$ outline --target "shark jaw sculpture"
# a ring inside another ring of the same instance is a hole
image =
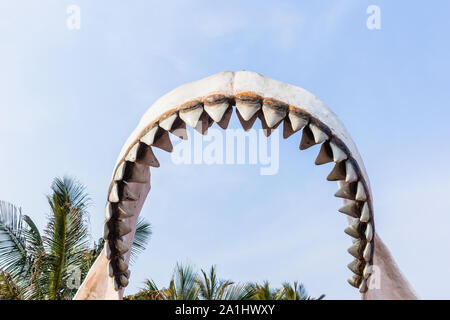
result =
[[[352,139],[335,114],[313,95],[304,89],[273,80],[252,72],[243,71],[219,73],[204,79],[181,86],[156,101],[143,116],[140,122],[123,147],[117,160],[109,187],[103,236],[105,243],[104,249],[92,267],[76,294],[75,299],[122,299],[124,287],[128,285],[130,277],[128,267],[137,219],[150,189],[150,167],[159,167],[159,163],[151,150],[155,146],[171,153],[172,149],[169,133],[186,138],[186,124],[204,133],[215,121],[223,130],[227,128],[234,107],[244,130],[249,130],[258,117],[267,134],[283,122],[283,136],[287,138],[302,130],[300,149],[304,150],[316,144],[322,144],[315,165],[335,162],[334,168],[326,178],[330,181],[337,181],[339,188],[335,195],[344,199],[344,206],[338,210],[347,216],[350,225],[344,230],[353,240],[353,245],[347,250],[354,260],[347,266],[354,274],[347,282],[360,291],[363,299],[416,299],[415,294],[400,272],[388,250],[375,231],[373,203],[369,180],[362,160]]]

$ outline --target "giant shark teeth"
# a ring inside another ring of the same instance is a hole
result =
[[[119,190],[118,183],[116,182],[112,185],[108,198],[109,202],[114,203],[116,203],[120,201],[119,194]]]
[[[202,135],[206,135],[208,131],[208,129],[214,122],[209,116],[206,112],[203,112],[199,119],[195,128],[195,130],[202,134]]]
[[[179,115],[182,120],[188,125],[193,128],[196,128],[198,122],[203,112],[203,108],[201,104],[199,103],[195,103],[195,104],[187,106],[186,108],[179,111]]]
[[[370,276],[372,272],[372,265],[371,265],[367,263],[364,268],[363,271],[363,277],[364,279],[368,279]]]
[[[356,259],[347,265],[347,266],[351,271],[357,275],[359,275],[361,276],[363,271],[362,269],[364,265],[364,263],[360,260]]]
[[[370,241],[368,244],[367,242],[366,248],[365,248],[363,253],[363,257],[366,262],[369,262],[371,260],[372,256],[372,247]]]
[[[341,140],[334,130],[326,125],[312,113],[277,100],[246,92],[232,96],[218,94],[196,99],[168,110],[162,117],[153,119],[150,127],[145,128],[138,141],[130,143],[131,147],[120,161],[116,169],[108,198],[103,236],[105,240],[105,252],[110,260],[108,274],[114,278],[117,288],[122,288],[128,285],[130,275],[124,254],[128,256],[130,249],[125,242],[124,236],[132,231],[125,219],[132,217],[134,212],[127,210],[136,204],[125,202],[138,200],[140,195],[132,193],[128,184],[148,182],[149,170],[148,166],[159,167],[159,163],[153,152],[152,146],[169,152],[173,149],[168,132],[183,138],[187,139],[186,124],[204,134],[215,121],[223,130],[227,128],[233,111],[232,104],[236,104],[236,114],[244,129],[248,131],[259,117],[267,137],[284,121],[283,137],[286,138],[303,129],[300,146],[301,151],[317,144],[321,144],[320,150],[315,161],[317,165],[335,162],[334,168],[326,178],[331,181],[339,181],[341,186],[334,196],[346,199],[345,204],[339,211],[356,219],[344,231],[354,239],[353,245],[347,250],[356,260],[349,264],[349,268],[357,274],[349,279],[349,283],[364,293],[366,289],[367,270],[373,254],[373,226],[370,222],[371,218],[369,186],[364,179],[364,169],[351,154],[356,152],[345,144],[345,139]]]
[[[175,112],[174,114],[170,115],[165,118],[161,120],[159,120],[159,127],[163,128],[164,130],[169,131],[171,130],[174,123],[178,116]]]
[[[144,143],[149,146],[154,146],[168,152],[172,152],[173,148],[167,131],[161,128],[158,128],[160,127],[156,125],[147,130],[147,132],[144,136],[140,138],[140,141]]]
[[[237,111],[237,116],[244,130],[246,131],[250,130],[258,117],[258,113],[256,113],[248,120],[243,119],[241,115]]]
[[[154,143],[155,138],[156,134],[158,131],[159,127],[156,125],[148,129],[145,135],[141,137],[140,141],[150,146]]]
[[[302,132],[302,136],[300,144],[300,150],[305,150],[312,146],[316,144],[314,138],[313,134],[309,126],[305,126]]]
[[[369,206],[367,202],[365,202],[362,208],[361,213],[360,221],[366,223],[370,221],[370,215]]]
[[[120,255],[117,259],[116,264],[118,269],[122,272],[126,272],[128,269],[128,265],[125,261],[125,259],[123,255]]]
[[[104,246],[105,254],[106,258],[110,260],[112,257],[112,253],[111,248],[109,243],[110,242],[106,240],[104,244]]]
[[[262,108],[263,114],[264,114],[264,118],[266,123],[269,128],[273,128],[276,124],[280,123],[285,117],[287,113],[288,107],[287,105],[282,105],[278,103],[274,103],[273,101],[269,100],[264,100]]]
[[[338,211],[345,214],[355,218],[359,218],[360,212],[358,203],[354,201],[349,201],[349,203],[340,208]]]
[[[357,190],[356,194],[355,199],[359,201],[366,201],[367,199],[367,197],[363,183],[360,180],[357,185]]]
[[[258,97],[252,94],[243,93],[236,96],[236,108],[238,112],[237,113],[241,116],[244,121],[249,121],[261,108],[261,99]]]
[[[346,176],[346,166],[345,162],[339,162],[337,163],[336,163],[333,169],[327,177],[327,180],[330,181],[334,181],[345,180]]]
[[[361,282],[360,287],[359,285],[359,289],[360,293],[364,293],[367,292],[368,289],[367,282],[364,278]]]
[[[355,169],[354,169],[353,165],[350,161],[346,161],[346,176],[345,180],[347,183],[352,182],[354,182],[358,180],[358,176]]]
[[[105,222],[103,226],[102,238],[105,240],[107,240],[109,236],[109,230],[108,221],[105,221]]]
[[[313,135],[315,144],[319,144],[325,142],[329,138],[327,134],[315,124],[310,124],[309,126]]]
[[[371,223],[367,223],[366,226],[367,226],[365,231],[365,235],[366,241],[370,242],[371,240],[372,242],[373,234],[373,228]]]
[[[328,163],[333,161],[333,155],[331,147],[330,149],[330,145],[326,140],[321,146],[321,148],[315,162],[316,165],[320,165]]]
[[[224,114],[225,114],[229,107],[229,103],[227,102],[221,102],[223,103],[215,104],[206,104],[205,102],[204,108],[205,112],[216,122],[220,122],[223,118]]]
[[[116,225],[116,230],[119,237],[125,236],[125,235],[129,234],[132,230],[125,221],[121,220],[117,220]]]
[[[123,237],[119,237],[121,238],[116,239],[114,244],[119,254],[123,254],[129,251],[129,247],[127,246],[125,242],[125,238]]]
[[[229,122],[231,118],[233,112],[233,108],[231,107],[229,107],[225,113],[220,121],[216,123],[223,129],[227,129]]]
[[[359,288],[359,286],[362,280],[361,276],[357,275],[355,275],[353,276],[347,280],[350,285],[356,288]]]
[[[360,238],[360,231],[361,227],[360,220],[355,218],[351,225],[350,225],[343,231],[347,234],[352,237],[356,239]]]
[[[301,115],[291,110],[288,115],[288,116],[293,132],[296,132],[303,128],[305,126],[306,126],[309,120],[307,116]]]
[[[341,148],[337,146],[335,142],[330,142],[330,146],[332,150],[333,157],[333,161],[336,162],[340,162],[347,159],[347,155],[346,154]]]
[[[362,244],[363,244],[361,240],[359,239],[358,238],[348,250],[347,250],[349,254],[358,259],[360,259],[362,256]]]
[[[173,151],[173,147],[171,142],[170,139],[168,132],[164,130],[160,130],[161,132],[157,138],[155,140],[152,145],[161,149],[168,152],[172,152]]]
[[[344,183],[341,188],[336,192],[334,196],[337,197],[346,199],[351,200],[355,200],[355,196],[356,190],[357,187],[355,183]]]

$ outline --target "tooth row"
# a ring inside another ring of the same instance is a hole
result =
[[[328,181],[341,181],[341,188],[334,194],[337,197],[345,199],[345,205],[338,210],[354,219],[352,223],[343,231],[354,239],[353,244],[347,251],[355,258],[347,267],[355,274],[347,281],[353,286],[359,289],[362,293],[367,291],[367,279],[370,274],[366,271],[370,265],[372,258],[373,248],[372,244],[373,232],[368,195],[365,185],[359,176],[356,168],[343,147],[331,138],[327,130],[313,123],[311,123],[304,128],[301,142],[300,149],[306,149],[317,144],[322,144],[315,162],[316,165],[322,165],[327,163],[334,162],[335,164],[333,169],[327,177]]]
[[[120,289],[128,285],[129,271],[124,256],[128,251],[124,237],[131,232],[125,220],[132,216],[123,205],[123,201],[135,201],[140,198],[130,190],[129,183],[146,183],[148,166],[156,167],[160,165],[153,152],[152,147],[156,147],[169,152],[173,149],[168,132],[187,140],[186,124],[204,134],[215,121],[221,128],[226,129],[233,111],[232,106],[235,102],[237,116],[244,130],[250,130],[258,117],[267,136],[284,121],[283,132],[284,139],[303,129],[300,145],[301,151],[321,143],[321,147],[315,162],[318,165],[334,162],[334,167],[326,179],[330,181],[339,181],[343,184],[334,196],[346,199],[346,203],[339,211],[353,218],[353,222],[345,229],[346,233],[356,240],[347,251],[356,259],[347,266],[355,275],[347,281],[365,293],[372,255],[372,247],[373,230],[367,189],[362,181],[354,164],[354,160],[349,158],[346,147],[335,139],[329,129],[320,124],[298,109],[276,100],[261,97],[252,93],[243,93],[230,98],[222,95],[211,95],[202,100],[191,101],[166,114],[144,132],[139,141],[131,147],[124,159],[117,167],[108,198],[105,228],[104,227],[105,252],[109,260],[109,275],[115,278],[116,288]]]

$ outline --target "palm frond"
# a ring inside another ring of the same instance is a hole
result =
[[[52,211],[49,218],[49,222],[45,231],[44,244],[47,248],[49,264],[48,279],[48,299],[61,299],[70,298],[71,291],[66,288],[66,283],[73,270],[82,269],[83,255],[87,249],[88,241],[88,231],[86,223],[86,209],[89,203],[89,199],[85,191],[85,187],[77,181],[67,177],[62,179],[56,178],[51,186],[52,194],[47,197]]]
[[[136,230],[135,235],[132,246],[131,251],[130,258],[132,264],[136,261],[138,255],[144,251],[152,234],[151,224],[147,222],[144,218],[139,218],[139,219],[136,225]]]
[[[173,300],[198,300],[199,292],[199,288],[197,284],[197,274],[193,270],[192,266],[189,265],[185,266],[177,263],[172,280],[169,287],[169,295],[168,299]]]
[[[26,271],[28,266],[27,255],[27,247],[26,238],[23,232],[23,222],[21,209],[7,202],[0,201],[0,269],[6,272],[16,279]]]
[[[19,284],[15,282],[12,276],[6,272],[0,270],[0,300],[23,300],[23,291]]]

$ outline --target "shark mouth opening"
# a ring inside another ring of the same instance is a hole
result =
[[[128,266],[137,218],[150,188],[150,167],[159,167],[159,163],[153,152],[154,147],[170,152],[172,148],[169,133],[187,139],[186,124],[206,135],[208,129],[215,121],[221,128],[226,129],[234,109],[244,129],[249,130],[258,118],[268,137],[272,130],[283,124],[283,137],[289,138],[301,132],[299,148],[303,150],[318,144],[322,145],[314,164],[319,165],[334,162],[334,167],[326,179],[338,182],[339,189],[334,196],[344,199],[344,206],[338,210],[349,218],[349,226],[343,231],[352,238],[353,244],[347,251],[354,259],[347,267],[355,274],[347,281],[362,293],[367,292],[373,261],[375,228],[374,224],[372,198],[369,181],[361,158],[351,138],[338,118],[319,100],[303,89],[266,78],[256,73],[243,71],[244,72],[223,72],[193,83],[187,84],[176,89],[159,99],[147,112],[122,149],[115,167],[109,189],[106,207],[106,220],[104,226],[103,237],[105,241],[104,254],[107,260],[107,271],[115,290],[119,291],[128,285],[130,276]]]

